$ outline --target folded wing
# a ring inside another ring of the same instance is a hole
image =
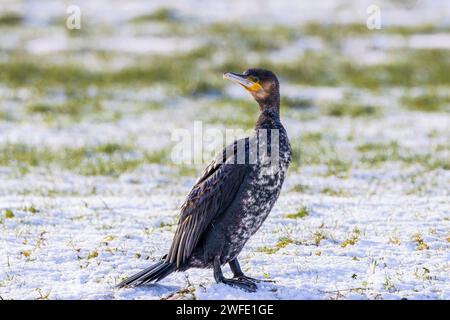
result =
[[[171,247],[165,261],[172,263],[176,263],[177,267],[181,265],[189,258],[201,237],[214,218],[225,212],[232,203],[236,196],[244,180],[249,168],[248,164],[235,164],[237,147],[243,140],[238,140],[223,150],[223,152],[210,163],[189,193],[181,208],[181,214],[177,229],[175,233]]]

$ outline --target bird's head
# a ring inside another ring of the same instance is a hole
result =
[[[263,69],[252,68],[247,70],[242,74],[231,72],[227,72],[223,74],[223,78],[230,80],[240,85],[249,92],[258,103],[262,111],[271,108],[279,108],[280,99],[279,86],[279,82],[275,74],[271,71]]]

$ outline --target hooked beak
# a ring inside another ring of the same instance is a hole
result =
[[[231,81],[240,85],[246,89],[247,90],[252,92],[256,92],[263,88],[262,87],[259,83],[250,80],[244,75],[231,72],[227,72],[223,74],[223,78]]]

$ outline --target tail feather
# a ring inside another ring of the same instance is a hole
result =
[[[164,260],[162,260],[151,266],[131,276],[120,283],[117,287],[120,288],[128,286],[138,286],[143,284],[147,284],[153,281],[157,282],[166,277],[176,269],[174,263],[169,263]]]

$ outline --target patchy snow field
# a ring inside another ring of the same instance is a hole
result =
[[[66,7],[59,1],[4,1],[0,9],[0,299],[450,299],[450,65],[449,36],[450,6],[447,1],[381,1],[382,30],[366,29],[366,8],[374,1],[270,1],[263,7],[259,1],[129,1],[78,1],[82,14],[82,30],[65,29]],[[175,165],[171,160],[173,129],[193,130],[194,121],[202,121],[205,129],[252,128],[257,116],[257,107],[243,90],[220,79],[223,71],[239,71],[253,65],[267,66],[280,76],[283,99],[282,116],[296,155],[279,199],[267,221],[240,254],[241,267],[250,277],[274,279],[276,283],[262,284],[256,293],[249,293],[214,282],[212,270],[191,270],[171,275],[156,285],[118,290],[113,287],[126,277],[150,265],[167,251],[176,227],[178,208],[204,165]]]

